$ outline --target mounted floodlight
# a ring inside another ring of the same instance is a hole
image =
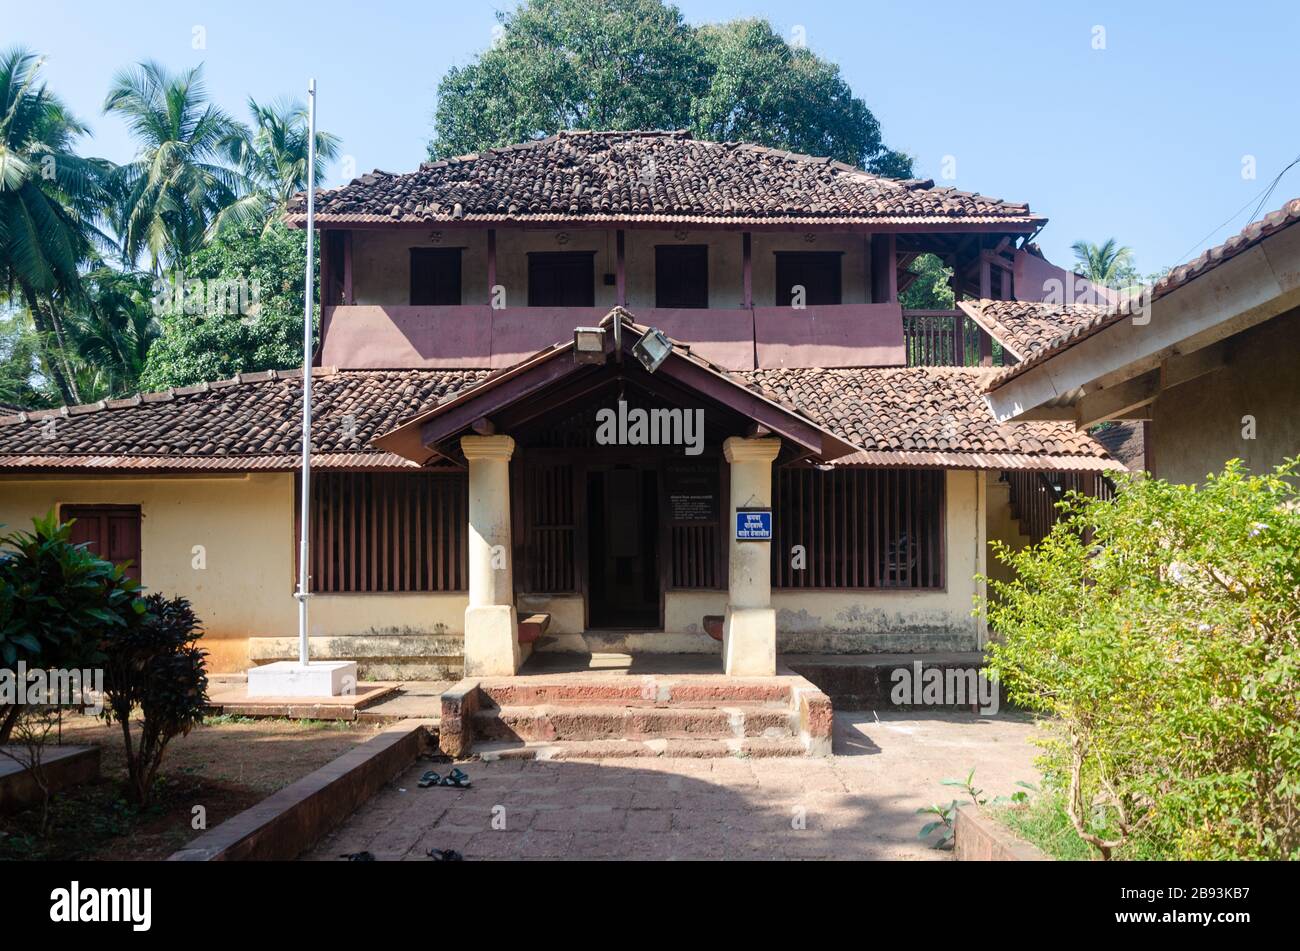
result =
[[[577,327],[574,331],[574,350],[576,363],[599,363],[604,361],[604,330],[599,327]]]
[[[672,351],[672,344],[668,337],[656,328],[649,328],[633,348],[632,353],[649,372],[653,373],[662,365]]]

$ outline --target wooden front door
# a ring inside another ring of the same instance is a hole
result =
[[[127,575],[137,581],[141,582],[141,510],[139,505],[62,505],[60,511],[62,521],[75,520],[71,530],[73,544],[88,544],[91,551],[100,557],[117,564],[128,562]]]

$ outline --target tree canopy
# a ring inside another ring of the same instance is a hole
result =
[[[788,44],[765,19],[746,19],[692,28],[676,7],[655,0],[528,0],[513,11],[500,13],[499,39],[470,65],[451,69],[439,84],[430,157],[456,155],[537,138],[564,129],[620,130],[688,128],[699,138],[717,141],[739,140],[839,159],[883,175],[903,177],[911,175],[911,159],[883,145],[879,123],[862,99],[855,96],[836,65],[821,59],[805,47]]]

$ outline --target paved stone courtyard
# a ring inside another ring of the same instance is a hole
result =
[[[425,860],[429,848],[458,850],[468,859],[947,859],[916,836],[926,819],[915,810],[958,793],[938,782],[976,770],[976,784],[992,795],[1014,792],[1016,780],[1038,780],[1032,762],[1037,750],[1029,741],[1038,729],[1029,718],[1011,713],[988,718],[966,713],[855,711],[836,714],[835,755],[829,758],[717,759],[653,759],[586,761],[504,761],[460,764],[473,780],[472,789],[417,788],[417,779],[426,768],[444,772],[450,767],[420,761],[303,858],[338,861],[340,854],[368,850],[379,860]]]

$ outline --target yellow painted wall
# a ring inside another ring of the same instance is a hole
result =
[[[984,472],[951,470],[946,473],[946,589],[931,591],[882,590],[868,591],[773,591],[773,606],[777,609],[778,649],[784,652],[850,653],[854,652],[936,650],[973,650],[980,642],[980,627],[971,612],[977,587],[973,576],[983,572],[986,555],[983,501]]]
[[[0,478],[0,522],[9,530],[30,527],[31,518],[62,504],[110,503],[142,506],[141,577],[147,590],[189,597],[206,628],[204,641],[213,671],[240,670],[248,666],[248,636],[296,636],[297,610],[294,598],[294,476],[288,472],[199,478],[180,476],[160,478],[82,477]],[[388,633],[462,633],[466,598],[463,594],[384,594],[380,595],[319,595],[311,601],[311,634],[333,636],[380,631]],[[200,552],[206,566],[197,567]]]
[[[205,624],[213,671],[238,671],[248,666],[248,636],[294,636],[297,628],[294,582],[294,477],[287,473],[201,477],[0,477],[0,522],[10,529],[28,526],[32,517],[60,504],[112,503],[142,506],[142,578],[147,589],[189,597]],[[943,591],[774,592],[779,649],[785,652],[971,649],[978,641],[978,628],[971,612],[975,573],[983,570],[982,473],[950,470],[946,481],[947,585]],[[465,594],[386,594],[382,595],[319,595],[312,599],[311,632],[315,637],[370,633],[463,633]],[[726,592],[669,592],[665,599],[666,633],[638,636],[630,647],[638,650],[715,651],[717,646],[702,630],[703,616],[725,612]],[[578,596],[520,598],[519,610],[552,612],[551,633],[572,649],[582,644],[582,605]],[[195,567],[195,546],[202,546],[206,567]]]
[[[1300,454],[1300,362],[1296,341],[1300,338],[1300,309],[1296,309],[1253,328],[1231,339],[1227,366],[1189,382],[1161,392],[1154,404],[1152,426],[1154,475],[1168,481],[1192,484],[1202,482],[1208,473],[1220,471],[1228,459],[1239,458],[1253,473],[1267,472],[1286,458]],[[1243,438],[1243,417],[1254,417],[1254,439]]]

